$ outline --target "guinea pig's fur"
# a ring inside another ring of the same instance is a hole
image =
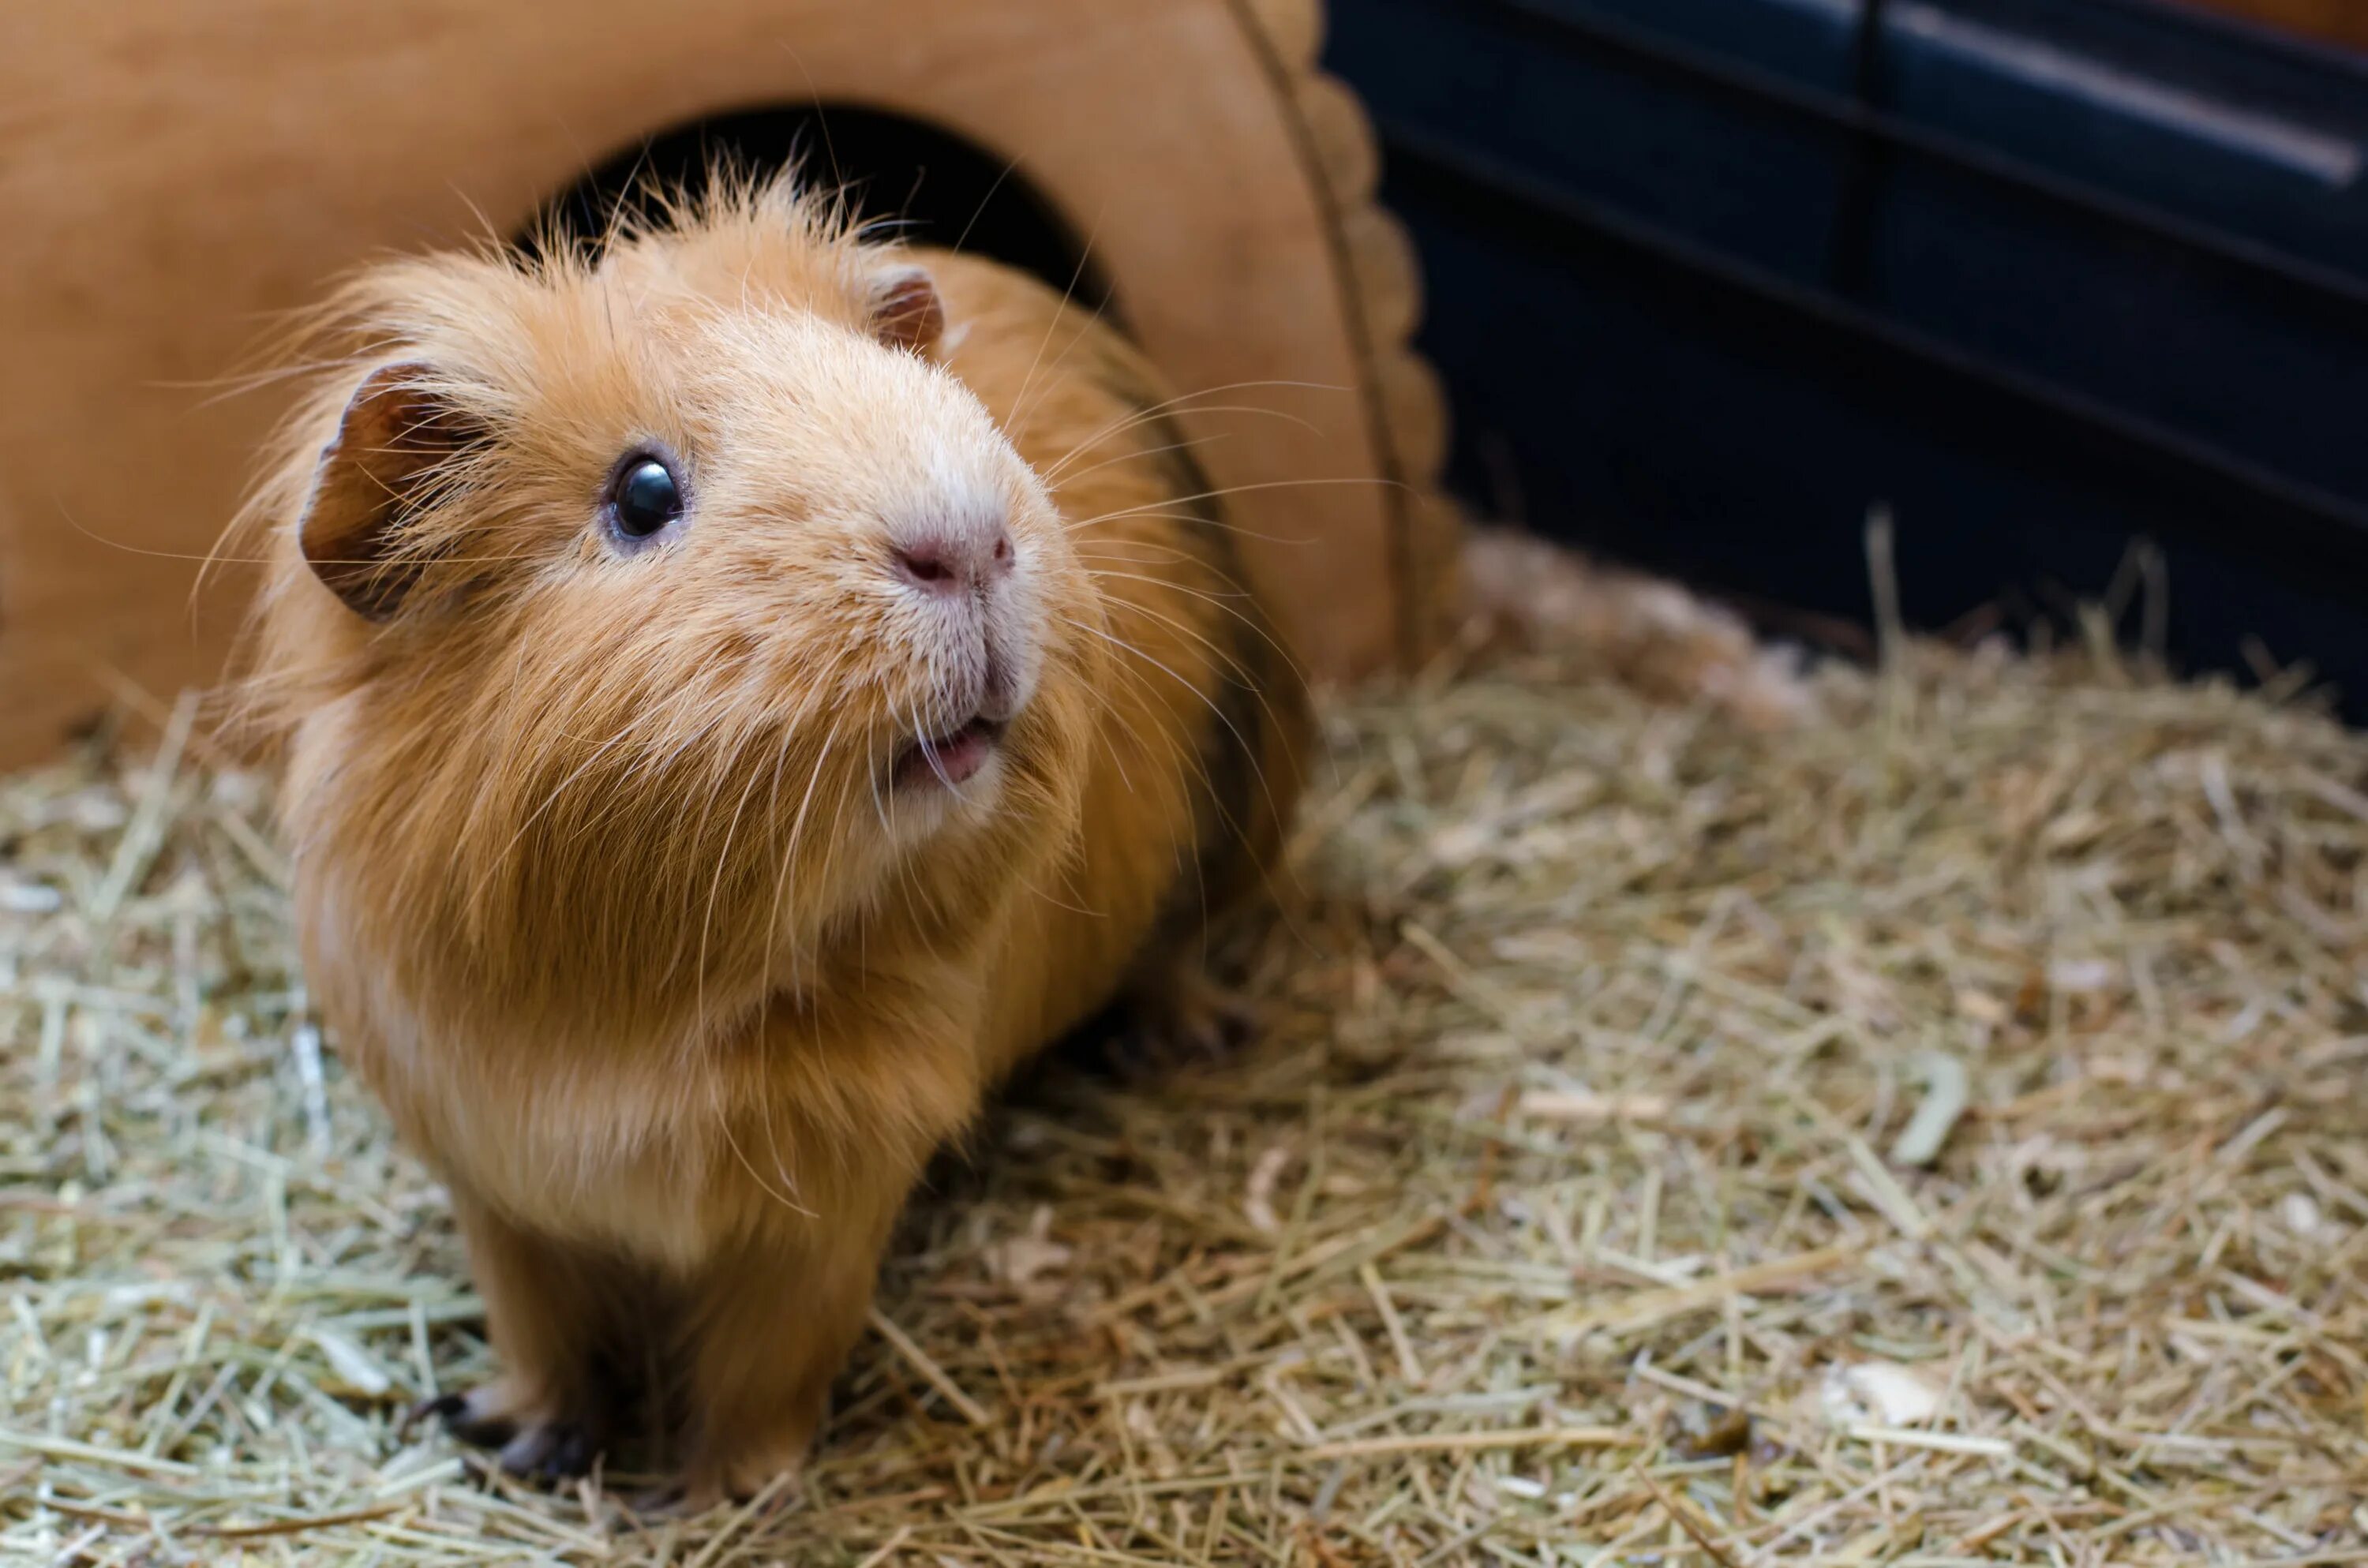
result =
[[[632,1423],[663,1435],[695,1499],[746,1493],[797,1461],[867,1312],[882,1247],[924,1164],[1027,1054],[1125,994],[1190,1008],[1201,923],[1267,880],[1308,735],[1303,694],[1154,377],[1121,337],[1031,280],[977,258],[874,244],[782,182],[732,187],[599,250],[445,255],[375,267],[339,292],[317,323],[330,366],[292,422],[249,511],[270,562],[252,637],[249,706],[281,749],[298,929],[310,983],[345,1055],[450,1187],[505,1375],[442,1410],[518,1471],[579,1470]],[[674,481],[681,516],[643,539],[620,531],[620,474],[654,461]]]

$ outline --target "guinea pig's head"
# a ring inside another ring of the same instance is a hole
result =
[[[518,999],[648,1006],[695,993],[701,1006],[753,999],[843,937],[893,951],[898,930],[939,949],[970,936],[1016,881],[1045,871],[1076,820],[1103,637],[1099,602],[1045,488],[974,396],[935,361],[946,310],[927,271],[778,187],[740,193],[589,258],[490,254],[403,261],[371,270],[340,297],[334,319],[362,346],[302,418],[256,508],[277,537],[254,688],[292,736],[286,806],[301,866],[314,861],[350,917],[379,920]]]

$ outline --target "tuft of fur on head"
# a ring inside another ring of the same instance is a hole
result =
[[[284,754],[286,824],[300,869],[300,920],[394,960],[385,983],[408,996],[464,996],[474,1018],[564,1031],[594,1019],[612,1038],[733,1017],[838,965],[888,962],[900,942],[939,949],[973,939],[1012,888],[1059,855],[1075,827],[1100,665],[1100,603],[1042,486],[973,397],[929,357],[935,301],[906,260],[784,181],[727,182],[586,254],[565,244],[391,260],[348,280],[308,327],[324,369],[285,430],[243,520],[270,562],[251,632],[243,711]],[[1002,507],[1017,553],[1002,623],[969,636],[897,581],[890,533],[939,507]],[[1029,692],[987,771],[959,790],[899,791],[892,776],[899,751],[970,716],[992,666]],[[655,453],[677,471],[688,506],[680,528],[637,545],[605,520],[620,462]]]

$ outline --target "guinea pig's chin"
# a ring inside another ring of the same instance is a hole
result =
[[[934,756],[908,753],[899,757],[883,797],[881,819],[895,849],[911,849],[966,825],[982,825],[993,817],[1007,790],[1008,763],[1003,740],[997,736],[976,756],[969,755],[970,741]]]

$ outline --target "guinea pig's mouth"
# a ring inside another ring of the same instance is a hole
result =
[[[938,785],[955,789],[975,776],[988,764],[1008,726],[1003,722],[979,714],[954,730],[940,734],[922,736],[906,745],[895,758],[893,781],[900,790]]]

